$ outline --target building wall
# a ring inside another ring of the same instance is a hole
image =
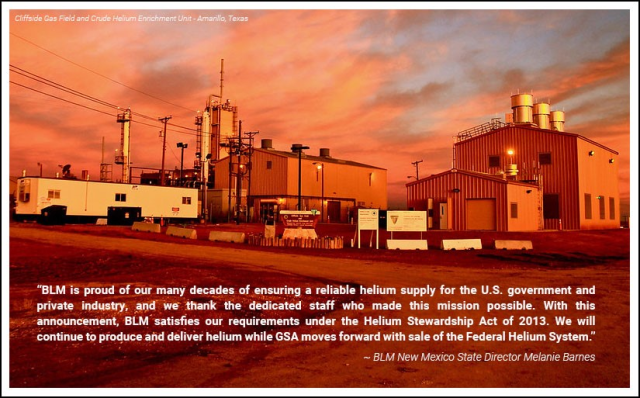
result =
[[[467,230],[467,212],[469,200],[486,199],[495,199],[496,216],[495,229],[499,231],[509,231],[512,226],[516,230],[538,230],[537,220],[532,222],[530,217],[515,221],[511,220],[509,214],[510,202],[515,201],[519,203],[519,213],[535,213],[534,201],[525,196],[527,190],[532,190],[533,197],[539,191],[534,186],[519,184],[510,184],[506,181],[492,177],[485,177],[471,174],[461,170],[457,170],[430,177],[408,184],[408,207],[417,210],[427,210],[429,197],[433,199],[433,225],[434,229],[440,229],[439,213],[440,203],[449,203],[448,211],[451,216],[448,229],[459,230]],[[508,190],[508,185],[515,185]]]
[[[328,222],[329,207],[339,202],[339,212],[335,212],[331,221],[347,222],[350,209],[358,205],[365,207],[387,209],[387,171],[376,167],[357,165],[331,158],[325,158],[303,154],[301,161],[301,182],[302,210],[317,210],[325,213],[323,220]],[[258,208],[261,202],[275,201],[281,211],[297,209],[298,197],[298,158],[278,151],[263,149],[255,149],[252,156],[251,187],[250,195],[253,199],[250,207]],[[228,159],[224,159],[216,164],[215,189],[228,189]],[[243,188],[247,188],[248,179],[246,175],[243,181]],[[317,165],[322,164],[324,169],[318,170]],[[324,193],[323,190],[323,172],[324,174]],[[236,182],[232,181],[232,189]]]
[[[526,187],[519,185],[509,184],[507,187],[507,209],[508,231],[529,231],[538,230],[543,228],[542,222],[541,203],[542,198],[539,189]],[[517,204],[517,218],[514,218],[512,212],[512,204]]]
[[[595,229],[620,228],[619,188],[618,179],[618,155],[606,150],[599,146],[584,140],[578,140],[578,163],[580,214],[581,229]],[[591,218],[587,219],[587,206],[585,194],[591,194]],[[593,150],[593,156],[588,154]],[[613,164],[609,160],[613,158]],[[614,205],[612,210],[611,201]],[[601,205],[603,211],[601,215]]]
[[[510,126],[498,130],[456,143],[456,166],[460,169],[464,169],[496,174],[506,169],[511,162],[515,163],[519,171],[517,179],[522,180],[542,179],[543,194],[558,194],[559,204],[560,213],[558,218],[545,219],[544,229],[559,229],[561,220],[564,229],[580,229],[580,209],[578,189],[579,180],[577,155],[577,136],[553,131],[521,126]],[[500,167],[489,167],[489,156],[500,156]],[[551,154],[551,165],[540,164],[540,155],[546,153]],[[514,151],[513,157],[507,154],[508,149]]]

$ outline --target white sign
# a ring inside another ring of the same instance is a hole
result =
[[[358,228],[361,230],[378,230],[379,226],[379,209],[358,209]]]
[[[380,248],[379,247],[379,209],[358,209],[358,248],[360,248],[361,240],[361,230],[367,230],[376,231],[376,249]],[[373,236],[373,231],[371,234],[370,247]]]
[[[387,211],[387,231],[393,232],[394,231],[421,231],[419,232],[427,231],[427,215],[426,211]]]

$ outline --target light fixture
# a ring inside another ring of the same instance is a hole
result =
[[[459,193],[460,191],[460,189],[459,188],[455,188],[451,191],[454,193]]]
[[[592,150],[588,152],[589,156],[594,156],[595,155],[595,151]]]
[[[533,191],[529,189],[530,190],[526,190],[526,193],[529,194]]]
[[[609,163],[614,163],[615,161],[615,159],[611,158],[609,159]]]

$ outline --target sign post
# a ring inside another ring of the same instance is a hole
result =
[[[361,245],[360,244],[361,240],[360,235],[362,230],[367,230],[376,231],[376,249],[380,248],[379,247],[379,209],[358,209],[358,248],[360,249]]]

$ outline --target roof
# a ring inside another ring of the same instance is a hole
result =
[[[616,151],[581,135],[573,133],[557,131],[558,130],[543,129],[532,126],[528,124],[526,125],[507,125],[507,126],[498,128],[482,134],[476,135],[471,138],[466,139],[455,143],[456,146],[471,141],[480,139],[489,135],[500,133],[506,130],[511,129],[516,129],[532,131],[538,133],[555,134],[567,136],[583,140],[610,152],[616,155],[620,154]]]
[[[477,178],[492,181],[496,183],[518,185],[532,187],[530,186],[537,187],[537,185],[521,181],[513,180],[508,180],[504,178],[500,175],[496,175],[474,171],[459,169],[451,169],[443,172],[426,177],[416,181],[411,182],[406,184],[407,187],[418,184],[420,182],[426,181],[442,177],[451,174],[460,174],[469,176],[473,178]]]
[[[319,156],[315,156],[307,154],[303,152],[302,157],[303,160],[308,160],[318,162],[340,164],[357,167],[370,168],[382,170],[387,170],[384,168],[374,166],[352,161],[339,159],[331,157]],[[254,148],[254,152],[261,152],[278,156],[298,159],[298,154],[293,152],[287,151],[281,151],[273,149]],[[228,158],[230,156],[227,156],[217,161],[220,162]]]

